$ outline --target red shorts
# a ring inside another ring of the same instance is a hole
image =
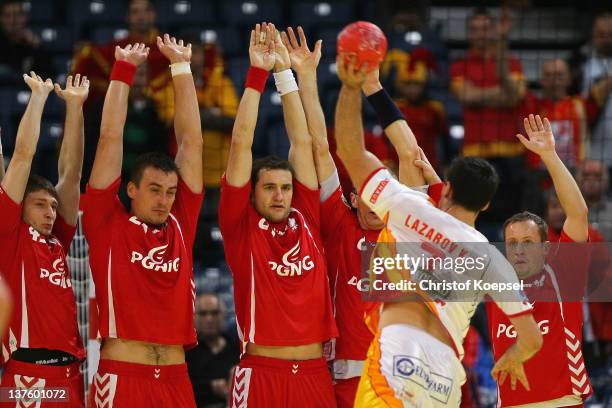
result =
[[[331,376],[324,358],[300,361],[286,360],[257,356],[244,355],[235,371],[232,383],[232,388],[230,408],[264,407],[269,408],[299,408],[303,407],[314,408],[330,408],[337,407],[332,385]]]
[[[187,364],[182,364],[163,366],[147,365],[102,359],[99,363],[98,370],[91,384],[89,399],[89,408],[122,408],[126,407],[133,408],[163,408],[167,407],[188,408],[195,408],[195,400],[191,383],[187,371]]]
[[[84,408],[84,381],[79,369],[81,362],[76,362],[66,366],[53,366],[28,363],[17,361],[10,359],[6,365],[0,386],[4,389],[2,394],[4,402],[9,395],[5,395],[6,389],[21,390],[36,389],[44,392],[45,396],[52,397],[52,392],[57,398],[53,401],[41,399],[39,404],[30,402],[25,398],[18,401],[0,403],[0,407],[5,408],[25,407],[48,408]],[[56,391],[51,389],[61,389]]]
[[[353,408],[356,394],[360,379],[360,377],[355,377],[347,379],[336,379],[334,385],[334,389],[337,405],[338,408]]]

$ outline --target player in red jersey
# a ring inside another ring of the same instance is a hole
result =
[[[62,387],[67,389],[67,395],[58,402],[44,402],[38,406],[47,407],[61,406],[84,407],[84,391],[79,366],[85,355],[77,323],[76,304],[66,260],[66,255],[75,232],[78,214],[80,193],[79,189],[84,145],[82,106],[88,96],[89,82],[85,77],[68,77],[65,90],[55,85],[56,92],[66,103],[65,131],[58,163],[59,182],[55,187],[46,179],[29,174],[38,141],[43,108],[53,85],[50,79],[44,81],[33,72],[23,78],[32,91],[29,102],[18,129],[14,153],[1,184],[0,195],[0,268],[16,301],[16,308],[2,342],[2,359],[7,366],[0,386],[14,389],[55,388]],[[20,401],[2,402],[0,406],[14,406],[20,403],[28,404],[25,398]]]
[[[297,85],[290,70],[292,62],[297,64],[297,50],[292,48],[293,60],[272,24],[263,23],[252,30],[249,51],[251,65],[234,125],[227,169],[222,181],[219,222],[224,241],[226,258],[234,279],[234,297],[239,337],[243,343],[243,356],[234,373],[230,406],[303,407],[334,407],[335,403],[331,379],[323,354],[322,343],[337,335],[329,291],[329,285],[320,235],[320,211],[318,183],[313,156],[311,130],[320,129],[320,123],[307,123]],[[286,127],[291,145],[288,161],[270,157],[253,161],[251,151],[260,98],[270,69],[275,71],[276,84],[281,96]],[[297,69],[300,85],[312,86],[314,71]],[[319,43],[310,58],[317,58],[321,48]]]
[[[3,336],[11,315],[13,305],[12,302],[12,297],[8,288],[4,282],[2,277],[0,275],[0,338]]]
[[[149,51],[142,43],[115,49],[116,60],[103,109],[100,137],[84,203],[84,231],[90,247],[90,264],[95,285],[100,318],[101,358],[90,392],[90,407],[120,406],[139,407],[195,407],[192,388],[188,377],[184,349],[196,343],[194,324],[194,300],[195,290],[192,267],[192,249],[203,193],[201,124],[194,83],[190,70],[191,46],[166,35],[162,39],[158,37],[156,45],[171,64],[176,107],[175,128],[179,148],[175,160],[162,154],[152,153],[142,155],[135,164],[126,189],[131,202],[131,212],[127,211],[118,199],[123,149],[122,139],[127,110],[130,86],[137,66],[146,60]]]
[[[576,182],[555,151],[555,140],[548,119],[531,115],[524,121],[527,137],[518,136],[525,147],[541,158],[553,181],[555,189],[566,216],[559,242],[564,244],[552,245],[547,240],[547,224],[540,216],[526,212],[520,213],[507,220],[504,226],[504,236],[508,258],[520,279],[526,283],[526,293],[533,303],[533,314],[543,335],[543,347],[524,367],[530,382],[530,390],[520,389],[512,390],[509,384],[501,378],[499,382],[499,406],[551,407],[582,406],[582,401],[592,393],[582,354],[582,304],[577,296],[568,293],[568,285],[578,289],[585,288],[589,261],[584,246],[569,243],[585,243],[588,239],[588,209]],[[495,305],[489,302],[487,306],[490,335],[496,360],[515,342],[515,331],[508,320]]]

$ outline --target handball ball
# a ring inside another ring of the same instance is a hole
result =
[[[372,23],[364,21],[358,21],[348,25],[339,33],[337,41],[337,52],[356,56],[357,60],[357,67],[360,67],[363,63],[367,62],[369,67],[373,69],[381,63],[385,56],[387,49],[387,40],[381,29],[376,25]]]

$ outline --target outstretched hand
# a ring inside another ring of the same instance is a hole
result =
[[[161,53],[169,60],[171,64],[182,62],[190,62],[192,54],[192,47],[191,43],[185,45],[182,39],[177,40],[175,37],[171,37],[167,34],[164,34],[163,39],[158,36],[157,39],[157,46]]]
[[[42,97],[46,99],[51,91],[53,90],[53,84],[52,80],[48,78],[44,80],[33,71],[31,71],[29,76],[27,73],[23,75],[24,80],[32,92],[32,96]]]
[[[546,118],[542,121],[541,116],[530,114],[528,118],[524,118],[524,125],[528,138],[525,137],[521,134],[517,134],[517,137],[526,148],[540,156],[550,154],[555,152],[555,141],[549,120]]]
[[[281,39],[281,35],[276,29],[272,23],[272,33],[273,41],[275,49],[275,59],[274,72],[280,72],[291,68],[291,62],[290,55],[288,49],[284,44]]]
[[[298,26],[297,29],[299,38],[299,42],[295,35],[294,31],[292,27],[288,27],[286,32],[282,32],[282,42],[288,50],[291,63],[291,66],[298,74],[310,72],[316,72],[316,70],[321,58],[321,54],[322,40],[318,40],[315,44],[314,49],[311,51],[308,46],[304,32],[301,26]]]
[[[66,81],[66,85],[63,90],[60,85],[56,83],[54,86],[56,94],[67,103],[75,103],[81,105],[84,103],[88,96],[89,88],[89,81],[86,76],[81,77],[79,73],[73,79],[72,75],[68,76]]]
[[[144,43],[137,43],[133,44],[129,44],[122,48],[123,47],[115,46],[115,59],[119,61],[125,61],[133,65],[138,66],[145,62],[148,56],[149,52],[149,47],[146,47]]]
[[[273,24],[264,23],[260,24],[256,24],[255,29],[251,31],[249,53],[250,62],[251,66],[263,69],[269,71],[275,66],[275,42],[273,36],[275,29]]]
[[[517,380],[527,391],[531,390],[524,369],[523,362],[512,358],[509,353],[504,353],[494,366],[491,372],[491,376],[497,381],[500,386],[504,384],[509,374],[511,383],[511,389],[516,391]]]

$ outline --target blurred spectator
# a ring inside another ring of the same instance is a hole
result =
[[[555,147],[558,155],[568,168],[573,169],[582,162],[586,156],[586,147],[589,137],[589,126],[596,118],[600,107],[593,98],[584,99],[578,95],[574,96],[568,94],[571,82],[571,77],[568,64],[563,59],[551,59],[543,62],[540,83],[542,95],[539,99],[530,94],[528,100],[525,104],[526,108],[526,114],[539,114],[547,117],[550,121],[555,137]],[[537,155],[531,152],[527,152],[528,166],[533,169],[544,169],[543,164]]]
[[[0,3],[0,43],[4,45],[0,57],[0,85],[9,85],[22,84],[22,74],[34,70],[43,78],[55,78],[55,73],[51,61],[51,56],[41,48],[40,40],[37,35],[27,28],[28,20],[28,15],[24,7],[23,1],[10,0]]]
[[[419,144],[436,170],[440,173],[442,164],[447,157],[447,151],[449,130],[443,105],[438,101],[432,99],[427,95],[426,84],[429,69],[435,70],[437,66],[433,57],[428,50],[421,48],[416,48],[409,54],[398,50],[394,51],[395,56],[391,63],[384,62],[383,71],[388,71],[391,64],[395,65],[395,85],[396,103],[404,115]]]
[[[609,189],[609,175],[603,163],[597,160],[585,160],[579,167],[576,176],[577,181],[582,193],[589,208],[589,221],[603,236],[607,242],[612,242],[612,200],[608,197]]]
[[[612,87],[612,13],[603,13],[596,17],[593,24],[591,45],[587,50],[586,59],[582,68],[582,76],[583,92],[585,96],[591,96],[603,106],[602,112],[593,130],[591,141],[589,158],[603,161],[608,168],[612,169],[612,95],[610,91]]]
[[[147,152],[168,152],[170,130],[163,121],[159,118],[154,101],[151,96],[152,92],[148,85],[148,64],[144,63],[138,67],[129,95],[128,109],[123,136],[124,143],[122,176],[122,186],[119,190],[121,199],[125,205],[129,202],[126,195],[126,189],[122,187],[128,182],[131,170],[138,156]],[[92,105],[91,114],[87,121],[88,125],[87,133],[88,141],[85,146],[85,155],[82,184],[86,183],[89,178],[99,135],[99,128],[101,121],[101,106],[103,102],[99,100],[96,105]]]
[[[516,57],[508,55],[507,40],[511,25],[510,11],[504,10],[496,25],[485,9],[477,9],[468,20],[469,50],[464,58],[454,62],[451,67],[451,90],[463,105],[464,123],[464,133],[463,154],[467,156],[478,156],[488,159],[496,168],[500,176],[501,183],[488,211],[484,212],[480,218],[485,222],[499,223],[509,214],[517,212],[520,208],[523,178],[523,157],[524,149],[515,136],[518,130],[519,113],[518,108],[527,91],[520,62]],[[496,228],[492,239],[499,239],[499,228]]]
[[[216,408],[225,408],[229,391],[229,372],[239,361],[240,349],[234,340],[222,334],[225,310],[224,306],[217,295],[212,293],[205,293],[197,297],[195,309],[195,323],[199,345],[186,353],[186,360],[190,377],[194,391],[197,407]]]
[[[153,89],[164,87],[171,79],[167,61],[159,51],[156,45],[156,37],[160,34],[156,27],[156,13],[153,4],[147,0],[130,0],[126,19],[128,34],[126,38],[101,45],[96,45],[89,43],[84,43],[74,57],[72,73],[78,72],[89,77],[90,83],[90,94],[88,100],[90,105],[104,97],[109,83],[109,78],[114,61],[115,46],[121,47],[138,42],[145,43],[150,49],[148,60],[148,85]]]
[[[388,38],[389,48],[388,58],[393,59],[395,50],[410,52],[415,48],[420,48],[427,49],[435,60],[437,65],[440,69],[435,70],[436,75],[435,79],[446,82],[449,62],[448,52],[446,47],[439,34],[439,30],[429,27],[428,18],[431,1],[392,2],[386,1],[382,1],[381,7],[387,15],[385,20],[389,21],[386,33]]]

